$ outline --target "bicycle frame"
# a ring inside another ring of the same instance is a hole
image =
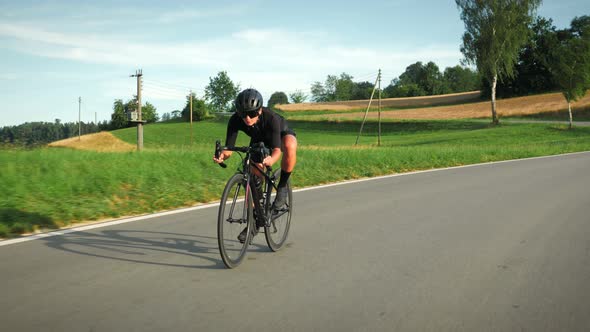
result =
[[[288,186],[288,203],[278,208],[272,205],[271,198],[273,191],[278,192],[277,180],[279,172],[253,161],[254,153],[261,153],[263,158],[270,153],[263,144],[245,147],[222,147],[220,141],[216,141],[215,160],[219,160],[222,150],[237,152],[242,161],[235,174],[228,180],[221,199],[217,225],[218,235],[218,244],[223,262],[229,268],[236,268],[242,261],[252,238],[258,233],[258,228],[264,227],[264,234],[269,248],[274,252],[280,250],[284,245],[288,235],[291,222],[292,205],[291,190]],[[264,178],[266,185],[264,191],[259,193],[258,188],[253,189],[251,184],[255,181],[253,176]],[[237,237],[241,245],[235,245],[236,228],[241,229],[240,225],[231,225],[235,223],[241,224],[246,223],[246,227],[241,231]],[[243,210],[239,217],[234,217],[234,209],[238,206]],[[243,204],[237,205],[238,197],[244,195]],[[223,163],[218,163],[222,167],[228,167]],[[229,216],[225,213],[229,211]]]
[[[252,152],[258,151],[263,149],[264,145],[257,147],[247,146],[249,147],[230,147],[222,146],[218,140],[216,143],[216,157],[223,151],[227,151],[238,152],[238,155],[242,158],[241,169],[238,167],[238,173],[243,174],[246,179],[246,192],[250,191],[252,194],[254,208],[258,216],[263,216],[265,225],[266,227],[270,227],[271,221],[283,215],[285,212],[278,213],[271,218],[269,213],[271,204],[269,199],[264,199],[264,206],[261,206],[260,201],[265,197],[258,197],[258,192],[251,189],[252,176],[258,176],[252,172],[252,168],[257,169],[261,175],[266,179],[266,187],[264,192],[266,198],[270,197],[271,193],[273,189],[277,190],[276,178],[273,175],[273,170],[271,166],[266,166],[264,170],[258,163],[252,162]],[[224,168],[228,166],[221,162],[220,166]],[[240,154],[245,152],[245,157]],[[248,197],[245,197],[247,203]]]

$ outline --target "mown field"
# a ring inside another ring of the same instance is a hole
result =
[[[227,118],[194,123],[192,145],[189,123],[166,123],[145,126],[144,137],[145,150],[140,153],[134,151],[118,152],[48,148],[29,150],[0,150],[0,237],[9,237],[24,233],[67,226],[75,223],[101,220],[189,206],[217,200],[227,179],[239,164],[237,156],[228,161],[229,167],[223,170],[211,161],[215,139],[224,139]],[[415,120],[387,120],[382,123],[382,145],[377,147],[377,123],[371,120],[366,124],[358,146],[354,145],[362,120],[308,121],[295,116],[290,119],[291,126],[297,131],[299,144],[298,163],[292,178],[295,188],[364,177],[484,162],[590,150],[590,127],[576,127],[569,131],[565,125],[545,124],[504,124],[494,127],[483,121],[455,120],[425,121]],[[129,128],[112,132],[114,136],[131,145],[135,144],[136,128]],[[248,140],[243,133],[237,143],[246,144]]]
[[[490,101],[481,101],[451,105],[442,106],[438,104],[427,105],[428,99],[421,102],[426,105],[417,107],[385,106],[381,108],[381,117],[385,119],[393,119],[402,120],[406,119],[439,120],[478,118],[491,118],[491,106]],[[548,93],[530,96],[501,99],[497,100],[497,110],[499,118],[531,118],[568,119],[567,103],[561,93]],[[364,116],[368,103],[365,104],[364,109],[360,109],[350,102],[341,102],[333,106],[331,110],[321,109],[307,109],[304,104],[295,104],[291,108],[299,110],[286,113],[290,116],[296,116],[301,119],[317,120],[344,119],[357,119]],[[590,109],[590,92],[584,97],[573,103],[574,120],[587,120]],[[378,115],[376,103],[372,103],[368,115],[368,119],[377,119]],[[419,97],[393,99],[393,101],[400,99],[415,99],[414,104],[420,104]],[[327,103],[324,107],[331,107]]]

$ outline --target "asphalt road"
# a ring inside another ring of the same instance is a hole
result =
[[[263,236],[258,236],[245,262],[235,270],[224,269],[216,245],[216,207],[148,219],[14,244],[0,246],[0,330],[6,331],[428,331],[590,331],[590,152],[554,157],[507,162],[413,174],[296,192],[292,232],[286,249],[274,254],[266,248]]]

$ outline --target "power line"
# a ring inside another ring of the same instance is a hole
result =
[[[159,80],[148,80],[150,81],[146,81],[155,86],[158,86],[164,88],[177,90],[188,91],[192,90],[193,92],[197,91],[202,92],[204,93],[204,89],[197,89],[197,88],[182,84],[168,82],[164,82]]]
[[[160,94],[170,96],[181,96],[185,97],[188,96],[188,92],[177,90],[173,90],[159,87],[148,84],[145,84],[146,90],[158,92]]]

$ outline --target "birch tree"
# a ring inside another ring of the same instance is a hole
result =
[[[570,30],[562,31],[556,34],[556,38],[560,39],[552,51],[550,69],[553,75],[554,79],[568,104],[569,122],[569,128],[571,129],[573,125],[573,117],[571,104],[583,97],[590,88],[590,17],[584,15],[583,17],[572,20],[572,27]]]
[[[496,88],[498,81],[507,78],[513,78],[515,73],[515,65],[518,59],[519,52],[527,41],[530,32],[529,25],[532,21],[536,11],[542,0],[455,0],[460,12],[460,16],[465,25],[466,30],[463,36],[463,42],[461,49],[467,63],[476,65],[479,73],[491,84],[491,101],[492,123],[499,124],[496,106]]]

